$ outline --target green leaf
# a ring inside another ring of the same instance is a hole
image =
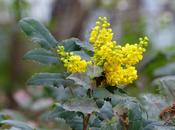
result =
[[[72,83],[72,81],[70,80],[66,80],[66,78],[64,74],[60,73],[39,73],[34,75],[28,80],[27,84],[29,85],[33,85],[35,86],[40,85],[54,87],[59,87],[61,85],[66,85],[64,86],[71,85]]]
[[[13,110],[3,109],[5,110],[1,110],[0,115],[0,121],[1,119],[8,120],[21,120],[25,121],[26,119],[22,114],[17,111]]]
[[[172,101],[174,100],[175,96],[175,86],[174,88],[175,80],[175,76],[173,75],[171,76],[166,76],[159,78],[155,79],[152,84],[154,85],[158,85],[160,88],[160,92],[165,96],[167,100]]]
[[[66,87],[68,88],[64,88],[63,86],[58,87],[60,88],[54,88],[54,90],[53,94],[55,94],[56,98],[61,101],[64,101],[70,98],[72,98],[72,94],[70,88]]]
[[[32,39],[32,41],[40,44],[42,48],[49,49],[55,48],[57,46],[58,42],[56,40],[46,28],[41,24],[37,21],[31,18],[25,18],[21,20],[20,20],[19,24],[21,28],[25,33],[28,36]]]
[[[65,49],[66,52],[75,51],[81,50],[80,49],[80,47],[78,45],[77,46],[75,42],[80,40],[76,38],[71,38],[69,39],[63,40],[61,43],[61,45],[63,45]]]
[[[144,109],[147,113],[145,116],[146,116],[145,119],[146,117],[147,119],[147,115],[149,119],[154,120],[159,120],[159,115],[162,110],[166,107],[170,105],[168,103],[164,96],[152,94],[143,94],[141,95],[140,96],[140,100],[142,105]]]
[[[88,54],[83,51],[72,51],[74,54],[78,55],[83,59],[87,61],[91,60],[91,58]]]
[[[120,114],[121,112],[122,111],[126,109],[126,110],[125,114],[127,112],[128,117],[129,121],[129,130],[139,130],[141,129],[143,125],[142,110],[140,103],[134,98],[126,96],[120,96],[116,95],[112,97],[112,101],[111,101],[114,106],[115,106],[113,110],[115,111],[113,112]]]
[[[93,97],[96,98],[104,99],[105,98],[111,97],[112,95],[109,91],[104,88],[94,88],[93,91]]]
[[[91,78],[100,77],[102,75],[103,69],[101,67],[93,65],[89,65],[87,71],[87,75]]]
[[[39,49],[34,49],[28,52],[24,55],[24,59],[31,60],[44,64],[57,64],[59,63],[58,56],[52,52],[41,48],[37,48]]]
[[[56,123],[59,124],[57,126],[57,130],[72,130],[69,125],[68,125],[64,119],[57,119]],[[45,128],[45,130],[46,130],[46,129]],[[52,130],[53,130],[53,129],[52,128]]]
[[[99,110],[94,100],[92,99],[87,98],[83,97],[85,98],[75,98],[63,103],[62,105],[61,103],[62,108],[63,108],[67,111],[69,111],[80,112],[89,114],[93,112],[99,112]]]
[[[34,130],[34,129],[30,127],[26,124],[22,122],[13,120],[5,120],[0,122],[2,124],[6,124],[12,126],[16,128],[18,128],[22,130]]]
[[[129,125],[129,130],[140,130],[141,129],[143,124],[142,119],[142,112],[140,108],[141,107],[136,104],[132,104],[131,109],[130,107],[128,111]]]
[[[102,119],[101,121],[95,114],[92,114],[89,121],[89,125],[92,130],[95,130],[101,128],[102,123]]]
[[[94,50],[92,44],[88,43],[90,42],[85,42],[78,40],[74,43],[77,45],[86,50],[91,51],[93,52]]]
[[[75,84],[83,86],[83,87],[88,89],[93,87],[92,86],[91,80],[86,74],[82,73],[74,73],[70,75],[66,78],[72,80],[76,83]]]
[[[106,101],[105,100],[104,104],[100,110],[100,117],[104,119],[111,119],[113,115],[112,105],[108,102]]]
[[[55,88],[55,92],[54,92],[58,100],[63,101],[69,100],[70,98],[77,97],[81,98],[82,96],[86,96],[87,90],[82,87],[76,87],[78,86],[74,87],[76,86],[71,87],[71,86],[65,88],[62,86],[58,87],[60,88]]]
[[[69,39],[64,40],[60,43],[62,43],[63,46],[64,44],[65,50],[65,51],[69,51],[67,52],[72,51],[80,50],[81,48],[86,50],[89,51],[93,51],[93,47],[90,43],[86,42],[83,42],[81,41],[77,38],[71,38]]]
[[[61,86],[58,88],[53,88],[53,95],[61,102],[63,102],[72,98],[86,96],[87,94],[87,90],[85,88],[78,86],[71,86],[64,88],[66,87]]]
[[[121,128],[118,128],[118,122],[116,117],[112,117],[114,118],[108,120],[104,120],[101,126],[101,129],[99,130],[125,130]]]
[[[166,126],[164,122],[158,121],[153,121],[151,122],[147,125],[145,125],[147,126],[140,130],[175,130],[175,126]]]
[[[54,110],[51,111],[48,115],[48,119],[51,120],[49,119],[54,119],[61,118],[65,120],[67,124],[69,124],[71,127],[72,128],[76,130],[82,130],[83,128],[82,123],[83,125],[83,121],[82,117],[78,116],[78,114],[76,112],[68,111],[65,110],[59,105],[55,107]]]

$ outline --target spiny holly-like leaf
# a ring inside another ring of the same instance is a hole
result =
[[[74,43],[77,45],[86,50],[90,51],[94,51],[92,44],[91,44],[88,42],[83,42],[79,40],[78,40]]]
[[[99,77],[102,75],[103,69],[101,67],[93,65],[89,65],[87,71],[87,75],[92,78]]]
[[[147,94],[144,94],[140,95],[140,97],[141,103],[143,107],[147,113],[145,116],[148,116],[149,119],[154,120],[159,120],[159,115],[162,110],[166,107],[170,105],[168,103],[164,96],[159,95]]]
[[[75,98],[63,103],[63,104],[60,105],[66,110],[69,111],[80,112],[85,113],[89,113],[89,114],[93,112],[99,112],[99,110],[94,100],[92,99],[87,98],[83,97],[85,98]]]
[[[105,100],[104,104],[100,110],[100,117],[104,119],[111,119],[113,115],[112,105],[108,102],[106,101]]]
[[[60,43],[63,45],[64,45],[65,49],[65,51],[74,51],[82,49],[81,48],[88,51],[93,51],[93,47],[90,43],[86,42],[83,42],[81,41],[77,38],[72,38],[64,40]]]
[[[102,123],[102,119],[101,121],[95,114],[92,114],[89,121],[89,125],[92,130],[98,129],[101,128]]]
[[[44,64],[58,64],[59,62],[57,55],[50,51],[40,48],[36,49],[34,49],[28,52],[24,55],[24,59],[31,60]]]
[[[58,100],[64,101],[70,98],[72,98],[73,95],[72,94],[70,88],[66,87],[68,88],[64,88],[63,86],[58,87],[60,88],[54,88],[54,94]]]
[[[83,125],[83,121],[82,117],[78,116],[79,115],[75,112],[71,111],[67,111],[62,108],[62,106],[58,105],[56,106],[55,106],[53,111],[51,111],[48,115],[48,119],[51,120],[49,119],[54,119],[61,118],[65,120],[67,124],[69,124],[71,127],[72,128],[76,130],[82,130],[83,128],[82,123]]]
[[[142,129],[140,130],[175,130],[175,126],[168,126],[164,124],[166,123],[159,121],[153,121],[149,123]]]
[[[89,89],[87,88],[91,88],[92,85],[91,80],[86,74],[82,73],[74,73],[72,74],[66,78],[72,80],[76,83],[75,84],[83,86],[83,87]]]
[[[66,87],[61,86],[58,88],[53,88],[53,93],[57,99],[61,102],[63,102],[70,99],[71,98],[86,96],[87,94],[87,90],[85,88],[78,86],[71,86],[64,88]]]
[[[78,55],[83,59],[89,61],[91,58],[88,54],[83,51],[73,51],[74,54]]]
[[[37,74],[36,74],[29,79],[27,83],[29,85],[35,85],[33,86],[40,85],[54,87],[59,87],[61,85],[66,85],[64,86],[69,85],[73,84],[72,83],[72,82],[73,81],[64,79],[66,78],[64,74],[58,73],[39,73]]]
[[[129,130],[140,130],[141,129],[143,124],[142,123],[142,110],[141,110],[139,105],[135,103],[132,103],[130,106],[129,110],[128,108],[128,112],[129,126]]]
[[[25,18],[21,20],[20,20],[19,24],[21,28],[25,33],[25,34],[31,38],[33,42],[39,43],[41,46],[42,47],[46,49],[51,49],[56,47],[58,43],[56,40],[46,28],[41,24],[37,21],[31,18]]]
[[[18,128],[22,130],[34,130],[34,129],[30,127],[26,124],[22,122],[13,120],[5,120],[0,122],[2,124],[6,124],[12,126],[16,128]]]
[[[93,97],[96,98],[102,99],[107,98],[109,97],[109,99],[112,95],[109,91],[104,88],[94,88],[93,91]]]
[[[127,113],[127,114],[129,121],[129,130],[140,130],[142,127],[143,122],[142,113],[143,112],[141,107],[139,103],[136,99],[131,97],[125,96],[114,95],[112,98],[112,104],[116,107],[112,110],[114,110],[114,112],[119,114],[120,116],[121,110],[127,109],[125,110],[127,111],[123,113]]]
[[[166,96],[165,97],[169,100],[173,101],[175,97],[175,86],[174,88],[175,80],[175,76],[174,75],[172,76],[165,76],[161,78],[158,78],[153,81],[153,85],[158,85],[160,88],[162,94]]]
[[[61,45],[63,45],[65,49],[65,51],[69,52],[72,51],[76,51],[80,50],[80,47],[78,45],[77,46],[75,42],[80,40],[76,38],[71,38],[69,39],[63,40],[61,43]]]
[[[68,125],[64,119],[57,119],[57,121],[56,121],[58,125],[57,126],[57,130],[72,130],[69,125]],[[46,129],[45,128],[45,130],[46,130]],[[53,129],[52,128],[52,130],[53,130]]]

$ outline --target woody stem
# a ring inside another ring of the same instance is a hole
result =
[[[87,116],[84,116],[83,123],[83,130],[87,130],[89,121],[91,114],[87,114]]]

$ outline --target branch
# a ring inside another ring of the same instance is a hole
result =
[[[89,121],[91,114],[87,114],[87,116],[84,116],[83,123],[83,130],[87,130],[89,122]]]

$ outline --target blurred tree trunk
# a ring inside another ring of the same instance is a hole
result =
[[[123,26],[122,24],[122,41],[126,42],[126,40],[130,42],[131,42],[135,41],[138,37],[142,36],[143,31],[144,27],[143,23],[141,22],[143,22],[140,14],[141,0],[127,0],[128,4],[128,8],[125,10],[123,15],[122,16],[122,20],[123,18],[122,22]]]
[[[128,4],[129,6],[127,11],[126,14],[127,17],[125,17],[129,19],[127,19],[131,26],[132,27],[137,27],[138,23],[140,19],[140,11],[141,1],[139,0],[131,0],[133,1],[128,0]],[[135,31],[135,28],[133,28],[133,31]]]
[[[21,18],[21,11],[20,0],[14,0],[13,4],[14,16],[13,26],[12,31],[11,38],[10,55],[10,82],[8,88],[6,89],[6,93],[8,97],[9,100],[8,107],[13,108],[17,107],[17,105],[13,97],[14,91],[18,86],[17,85],[19,84],[22,72],[22,66],[21,62],[22,56],[22,49],[23,51],[22,43],[20,35],[19,27],[17,26],[18,24],[18,22]]]
[[[51,24],[53,28],[52,31],[57,38],[59,39],[63,39],[73,37],[81,38],[82,37],[81,33],[84,21],[85,21],[88,14],[88,11],[85,9],[83,9],[79,0],[56,0],[54,4],[53,3],[52,16],[52,20]]]

